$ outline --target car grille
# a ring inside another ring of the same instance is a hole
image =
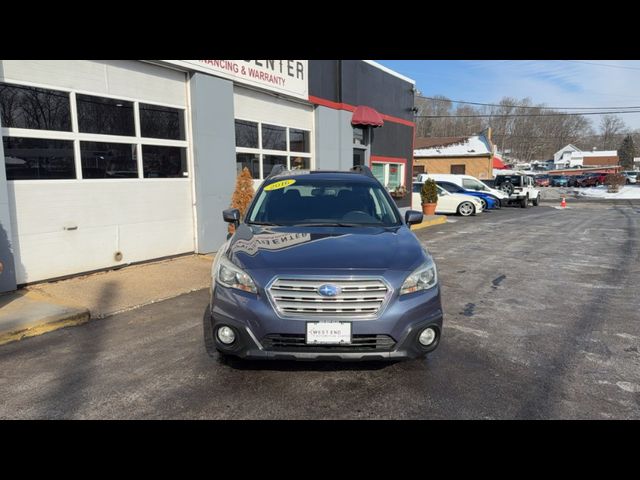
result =
[[[268,334],[262,340],[262,345],[266,350],[279,351],[295,351],[318,352],[354,352],[377,351],[391,351],[395,345],[394,339],[387,335],[352,335],[352,343],[347,345],[306,345],[304,334]]]
[[[351,279],[347,280],[327,279],[304,279],[278,278],[271,285],[268,290],[271,299],[279,314],[284,317],[316,316],[321,317],[375,317],[387,301],[390,291],[387,285],[380,279]],[[333,285],[340,288],[340,292],[332,297],[323,296],[319,292],[320,287],[327,284]]]

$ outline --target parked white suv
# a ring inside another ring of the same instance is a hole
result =
[[[475,190],[493,195],[499,199],[502,205],[506,203],[509,197],[509,196],[502,191],[488,186],[484,183],[473,176],[461,174],[419,174],[416,181],[419,182],[424,182],[427,178],[431,178],[437,181],[445,181],[453,183],[467,190]]]
[[[508,203],[517,203],[523,208],[527,208],[529,203],[532,202],[533,206],[538,206],[540,199],[540,191],[535,187],[535,183],[532,176],[520,171],[515,171],[497,175],[494,182],[495,187],[501,190],[509,196]]]

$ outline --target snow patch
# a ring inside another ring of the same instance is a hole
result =
[[[615,193],[609,193],[606,186],[593,187],[580,189],[576,189],[575,192],[577,196],[608,199],[640,199],[640,186],[631,185],[621,187],[619,191]]]
[[[635,393],[640,392],[640,385],[629,382],[616,382],[616,385],[623,390],[631,393]]]
[[[452,324],[453,323],[449,323],[448,322],[447,327],[455,329],[465,333],[469,333],[476,336],[483,338],[487,338],[489,337],[489,333],[485,331],[480,330],[467,327],[460,326]]]

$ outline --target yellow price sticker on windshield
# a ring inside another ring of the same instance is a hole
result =
[[[273,190],[282,189],[286,187],[295,183],[295,179],[290,179],[288,180],[284,180],[270,184],[264,188],[265,191],[269,191]]]

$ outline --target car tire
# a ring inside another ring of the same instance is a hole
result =
[[[475,214],[475,206],[470,202],[465,201],[461,203],[458,207],[458,214],[464,217],[470,216]]]
[[[540,195],[539,195],[532,201],[532,205],[534,206],[538,206],[539,204],[540,199]]]
[[[525,197],[520,203],[521,208],[528,208],[528,197]]]
[[[514,187],[512,183],[507,181],[508,182],[504,182],[500,187],[500,191],[501,190],[510,196],[513,193]]]
[[[488,205],[485,199],[484,198],[480,198],[480,199],[482,206],[483,211],[488,210]]]

